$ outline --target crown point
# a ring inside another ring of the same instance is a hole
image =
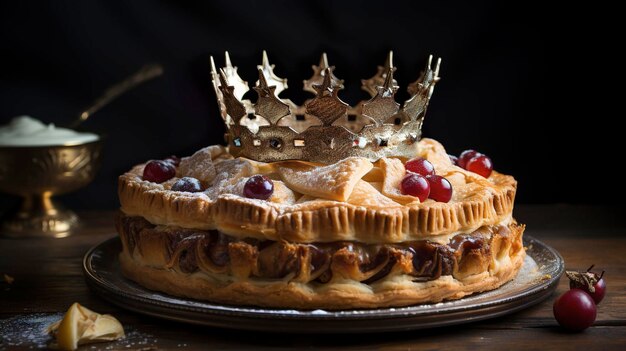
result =
[[[233,67],[228,51],[225,51],[225,61],[226,67],[231,68]]]
[[[387,72],[390,70],[395,71],[396,68],[393,65],[393,51],[390,50],[387,56],[384,66],[377,66],[377,72],[374,76],[370,78],[365,80],[361,80],[361,89],[369,93],[373,97],[377,95],[379,91],[379,87],[384,87],[386,83]],[[393,92],[397,91],[398,87],[396,81],[392,78],[391,80]]]
[[[439,78],[439,72],[442,59],[440,58],[438,58],[437,61],[434,74],[435,76],[435,78]]]
[[[392,67],[388,67],[385,76],[385,80],[383,86],[384,89],[393,91],[394,90],[393,77],[394,68]]]
[[[257,68],[262,70],[265,78],[269,86],[274,86],[276,95],[277,96],[283,91],[287,88],[287,79],[281,78],[277,76],[273,71],[274,65],[270,64],[268,58],[267,51],[263,50],[262,57],[262,64],[257,66]]]
[[[263,50],[262,55],[262,66],[267,67],[269,67],[270,66],[268,57],[267,52],[266,50]]]
[[[210,63],[211,73],[216,74],[217,72],[215,62],[213,57],[211,54],[210,59]]]
[[[262,69],[259,68],[258,70],[259,76],[259,83],[258,85],[259,87],[264,89],[268,87],[266,79]]]
[[[394,51],[390,50],[387,57],[385,65],[385,68],[395,67],[393,65],[393,52]]]
[[[234,87],[229,85],[226,73],[225,73],[224,69],[220,68],[219,76],[220,84],[219,88],[222,92],[222,94],[228,95],[232,95],[234,91]]]
[[[327,89],[331,87],[331,79],[332,71],[330,67],[327,67],[324,71],[325,74],[324,75],[323,86]]]
[[[226,122],[227,118],[227,114],[226,107],[224,103],[222,93],[219,87],[219,83],[218,82],[220,78],[216,68],[215,62],[213,57],[211,54],[210,59],[210,72],[211,80],[218,102],[220,109],[220,113],[222,117]]]
[[[329,65],[327,55],[325,52],[323,52],[320,61],[319,68],[323,69],[324,70],[329,67]]]
[[[240,100],[245,94],[249,90],[248,83],[239,76],[237,72],[237,67],[233,66],[230,57],[229,53],[227,51],[224,53],[225,61],[225,66],[222,68],[227,79],[229,84],[234,88],[234,95]]]
[[[267,80],[263,71],[261,68],[258,68],[259,78],[258,84],[254,89],[258,93],[260,97],[268,97],[274,94],[274,92],[276,88],[275,86],[268,86]]]
[[[271,125],[275,125],[283,117],[290,114],[290,110],[289,106],[278,99],[275,94],[276,86],[274,85],[268,86],[268,80],[263,69],[258,67],[259,78],[257,85],[254,89],[258,95],[258,99],[254,106],[255,114],[260,116],[267,120]]]
[[[220,82],[222,87],[226,87],[228,86],[228,82],[226,76],[226,74],[223,68],[220,68],[219,72],[219,76]]]
[[[324,93],[328,92],[332,92],[331,81],[332,69],[329,67],[322,72],[324,72],[322,84],[314,84],[313,87],[317,92],[319,97],[320,96],[324,95]]]
[[[314,94],[318,94],[318,90],[314,87],[323,83],[324,78],[327,74],[327,69],[330,69],[330,87],[334,89],[343,89],[343,81],[335,76],[332,72],[334,70],[334,66],[330,66],[328,62],[328,58],[325,52],[320,56],[320,61],[318,65],[312,65],[313,72],[313,76],[307,80],[303,80],[303,89]]]

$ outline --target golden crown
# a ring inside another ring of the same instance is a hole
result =
[[[372,161],[391,156],[412,157],[416,154],[417,142],[421,136],[421,129],[426,110],[435,85],[439,79],[440,58],[432,70],[432,54],[419,78],[408,86],[409,97],[401,108],[394,97],[399,87],[394,77],[393,52],[389,53],[384,66],[378,66],[378,73],[369,79],[361,81],[363,89],[372,96],[370,100],[360,102],[353,108],[338,97],[338,93],[343,87],[343,81],[334,75],[334,66],[329,66],[326,53],[322,54],[319,65],[312,65],[314,73],[310,79],[304,81],[304,90],[316,95],[300,106],[288,99],[282,99],[278,97],[287,87],[287,79],[280,78],[273,72],[274,66],[269,63],[267,53],[263,51],[262,65],[258,65],[259,78],[254,88],[258,96],[256,103],[242,97],[249,91],[248,83],[238,75],[236,66],[232,65],[228,52],[225,53],[225,66],[218,71],[211,56],[211,75],[221,114],[228,131],[226,135],[230,153],[235,157],[244,157],[258,161],[269,162],[289,160],[300,160],[330,164],[352,156],[365,157]]]

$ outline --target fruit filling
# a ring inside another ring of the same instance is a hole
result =
[[[166,226],[155,226],[141,217],[130,217],[120,214],[117,220],[118,229],[122,235],[125,249],[132,254],[146,245],[164,245],[162,252],[168,253],[160,263],[164,268],[172,267],[186,274],[201,271],[212,273],[228,273],[235,278],[286,279],[290,281],[326,283],[335,278],[352,279],[369,285],[389,275],[405,274],[417,282],[434,280],[442,276],[451,275],[458,278],[487,271],[493,258],[514,253],[522,249],[520,237],[521,232],[516,224],[483,227],[470,234],[459,234],[452,237],[446,245],[427,240],[417,240],[399,243],[379,244],[370,244],[348,241],[308,243],[292,243],[284,241],[261,240],[253,238],[239,239],[215,230],[197,230]]]

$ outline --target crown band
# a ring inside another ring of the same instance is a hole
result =
[[[328,164],[334,163],[351,156],[365,157],[372,161],[391,156],[412,158],[417,152],[417,142],[420,138],[424,116],[435,85],[439,80],[440,58],[432,70],[432,54],[419,78],[408,86],[410,97],[401,108],[394,97],[399,87],[393,76],[395,69],[390,51],[385,66],[379,66],[377,74],[370,79],[362,80],[362,88],[373,97],[352,107],[339,99],[338,93],[343,87],[343,82],[334,75],[334,66],[329,66],[326,54],[322,55],[319,65],[313,65],[314,75],[304,82],[304,90],[316,94],[301,107],[287,99],[281,99],[277,96],[287,88],[287,80],[276,76],[264,50],[262,64],[258,66],[259,78],[254,89],[258,96],[256,103],[242,97],[249,91],[248,83],[240,78],[226,51],[225,58],[226,66],[217,71],[214,61],[211,56],[211,75],[222,118],[227,128],[226,137],[230,153],[235,157],[243,157],[264,162],[299,160]]]

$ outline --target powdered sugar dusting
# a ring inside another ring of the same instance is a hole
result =
[[[215,152],[214,148],[210,147],[206,147],[198,151],[191,156],[182,159],[179,168],[179,173],[185,176],[193,177],[203,182],[212,182],[216,175],[216,171],[213,162],[213,155]]]
[[[253,165],[248,161],[244,159],[234,159],[220,162],[215,167],[216,175],[211,186],[205,191],[206,195],[214,201],[220,194],[235,194],[241,196],[243,189],[243,185],[247,179],[245,178],[251,175],[254,171]]]
[[[47,333],[47,327],[51,324],[59,320],[64,316],[61,312],[54,314],[33,314],[16,316],[11,318],[0,321],[0,350],[7,350],[16,347],[22,347],[45,348],[52,339]]]
[[[47,334],[47,327],[51,324],[63,318],[63,313],[39,313],[37,314],[20,315],[3,320],[0,320],[0,350],[10,350],[15,348],[28,349],[39,349],[48,348],[55,340]],[[107,350],[117,350],[121,349],[140,350],[144,350],[157,349],[158,339],[154,336],[148,333],[142,332],[131,327],[125,327],[125,338],[114,342],[105,342],[85,345],[80,349]]]

